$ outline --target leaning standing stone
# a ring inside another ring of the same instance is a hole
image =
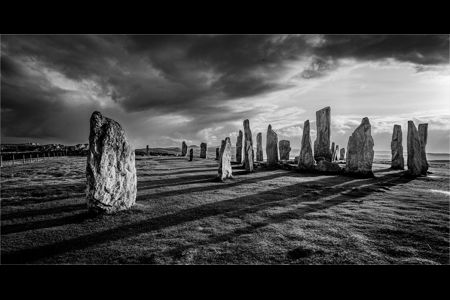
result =
[[[311,144],[310,131],[310,127],[309,120],[305,120],[303,128],[303,132],[301,144],[301,148],[298,165],[299,169],[312,170],[314,167],[314,162]]]
[[[272,130],[272,126],[269,124],[267,132],[266,146],[267,164],[270,165],[276,165],[278,162],[278,140],[276,132]]]
[[[421,148],[422,168],[422,175],[427,175],[428,168],[429,166],[427,161],[426,152],[427,136],[428,124],[419,124],[418,127],[419,138],[421,143]]]
[[[341,148],[340,151],[340,160],[345,160],[345,148]]]
[[[280,160],[289,160],[289,156],[291,149],[290,145],[290,141],[286,140],[282,140],[279,142]]]
[[[111,119],[102,116],[100,112],[95,111],[90,118],[89,150],[87,160],[86,174],[87,182],[86,195],[88,208],[90,211],[111,213],[129,208],[135,203],[137,190],[137,181],[135,163],[135,153],[128,141],[124,131],[119,123]]]
[[[201,148],[200,151],[200,158],[206,158],[207,144],[205,143],[201,143],[200,148]]]
[[[401,126],[399,125],[394,125],[392,138],[391,145],[391,151],[392,155],[391,166],[392,169],[398,169],[403,170],[404,168],[403,145],[402,147],[402,133]]]
[[[239,134],[237,138],[236,147],[236,161],[238,164],[242,163],[242,152],[243,138],[243,134],[241,130],[239,130]]]
[[[184,140],[182,143],[182,149],[181,156],[184,156],[182,157],[186,156],[187,152],[187,145]]]
[[[222,140],[220,151],[219,164],[218,174],[219,178],[223,181],[228,178],[232,178],[231,156],[231,142],[229,137],[228,137],[224,140]]]
[[[330,162],[332,157],[331,153],[330,144],[330,107],[326,107],[316,112],[317,137],[314,143],[314,158],[317,162],[324,159]]]
[[[258,133],[257,136],[257,148],[256,157],[256,161],[263,161],[263,157],[262,140],[262,133]]]
[[[192,161],[193,159],[193,149],[191,148],[189,152],[189,161]]]
[[[355,174],[363,176],[373,176],[372,167],[373,160],[374,154],[373,148],[374,144],[373,139],[371,135],[371,126],[368,118],[366,117],[362,119],[362,123],[358,126],[349,139],[347,149],[346,168],[346,172]]]
[[[420,140],[419,134],[413,121],[408,121],[407,145],[407,164],[409,173],[414,176],[418,176],[422,174],[422,157],[421,150],[422,148]]]
[[[253,161],[254,163],[253,151],[252,134],[250,129],[249,120],[247,119],[243,121],[244,131],[244,164],[246,171],[250,172],[254,172],[254,168]]]

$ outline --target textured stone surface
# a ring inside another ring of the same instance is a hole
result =
[[[305,120],[303,128],[303,132],[301,144],[301,148],[298,165],[299,169],[313,170],[314,166],[314,160],[312,150],[310,134],[310,125],[309,120]]]
[[[282,140],[279,142],[280,160],[289,160],[289,156],[291,149],[290,145],[290,141],[286,140]]]
[[[185,141],[182,142],[182,147],[181,156],[183,156],[183,157],[187,155],[187,143],[186,145]]]
[[[373,139],[371,135],[371,127],[368,117],[363,118],[361,123],[355,130],[349,139],[347,147],[346,172],[364,176],[373,176],[372,167],[373,160],[374,154],[373,148],[374,144]]]
[[[206,158],[207,148],[207,144],[205,143],[201,143],[200,148],[200,158]]]
[[[189,151],[189,161],[192,161],[193,159],[193,151],[192,147]]]
[[[340,151],[340,158],[338,159],[342,160],[345,160],[345,148],[341,148]]]
[[[317,137],[314,143],[314,158],[317,162],[320,160],[324,159],[330,162],[332,157],[331,153],[330,142],[330,107],[326,107],[316,112]]]
[[[258,133],[257,136],[257,144],[256,157],[256,161],[263,161],[263,156],[262,139],[262,133]]]
[[[418,176],[422,174],[422,157],[421,150],[422,148],[418,131],[413,121],[408,121],[407,144],[407,162],[408,170],[411,175]]]
[[[332,142],[331,149],[330,148],[331,154],[331,161],[334,161],[335,153],[335,144],[336,143]]]
[[[242,154],[243,138],[243,134],[241,130],[239,130],[239,134],[237,138],[236,147],[236,162],[238,163],[242,163]]]
[[[87,160],[86,174],[87,182],[86,194],[88,210],[96,212],[103,212],[110,213],[130,208],[135,203],[137,190],[137,181],[135,163],[135,153],[128,141],[124,131],[119,123],[103,116],[97,111],[92,114],[90,121],[89,150]]]
[[[331,173],[337,173],[342,171],[341,167],[336,163],[330,162],[326,160],[321,160],[316,164],[315,168],[317,171]]]
[[[218,174],[219,178],[223,181],[228,178],[232,178],[231,156],[231,142],[229,137],[228,137],[224,140],[222,140],[219,157],[219,165]]]
[[[426,152],[426,148],[428,132],[428,124],[419,124],[418,127],[418,131],[419,137],[421,144],[421,150],[422,170],[422,175],[427,175],[428,168],[429,166],[427,161]]]
[[[250,128],[249,120],[247,119],[243,121],[244,133],[244,166],[247,172],[253,172],[254,170],[254,154],[252,138],[252,134]]]
[[[269,124],[267,132],[266,146],[267,164],[270,165],[276,165],[278,162],[278,138],[276,132],[272,130],[272,126]]]
[[[402,147],[402,134],[401,125],[394,125],[391,144],[391,155],[392,153],[391,168],[394,169],[398,169],[403,170],[404,168],[403,145]]]

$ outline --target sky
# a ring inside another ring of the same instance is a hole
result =
[[[264,150],[268,124],[277,132],[279,140],[290,140],[292,148],[300,148],[303,124],[308,119],[311,124],[311,141],[315,141],[315,112],[327,106],[331,106],[331,140],[341,147],[346,147],[349,137],[365,117],[369,117],[376,150],[389,150],[394,123],[400,124],[403,132],[403,145],[406,152],[407,120],[413,120],[415,124],[428,123],[428,137],[427,152],[450,153],[450,90],[449,35],[313,35],[302,35],[1,35],[1,143],[37,142],[42,144],[59,143],[70,145],[88,142],[90,115],[96,110],[120,123],[135,148],[180,146],[183,139],[189,146],[206,142],[210,148],[220,145],[221,140],[229,136],[233,145],[245,119],[249,119],[254,143],[258,132],[262,132]]]

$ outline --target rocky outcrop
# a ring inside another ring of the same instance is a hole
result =
[[[257,144],[256,157],[256,161],[263,161],[263,156],[262,139],[262,133],[258,133],[257,136]]]
[[[394,169],[398,169],[403,170],[404,168],[403,145],[402,147],[402,134],[401,125],[394,125],[391,144],[391,152],[392,156],[391,163],[391,168]]]
[[[373,139],[371,135],[371,126],[368,118],[366,116],[350,137],[348,142],[347,149],[346,168],[346,172],[365,177],[373,177],[372,166],[374,154],[373,148],[374,144]]]
[[[193,159],[193,151],[192,147],[189,151],[189,161],[192,161]]]
[[[219,178],[223,181],[228,178],[232,178],[231,156],[231,142],[229,137],[228,137],[224,140],[222,140],[219,157],[219,165],[218,174]]]
[[[415,176],[420,176],[422,173],[422,147],[418,131],[413,121],[408,121],[407,144],[407,158],[408,174]]]
[[[317,162],[324,159],[330,162],[332,157],[330,146],[330,107],[326,107],[316,112],[317,137],[314,143],[314,158]]]
[[[207,148],[207,144],[205,143],[201,143],[200,148],[200,158],[206,158]]]
[[[187,143],[186,145],[185,141],[182,142],[181,156],[183,156],[183,157],[187,155]]]
[[[101,113],[96,111],[92,115],[90,119],[89,151],[87,159],[86,175],[87,183],[86,194],[88,210],[95,212],[102,212],[111,213],[129,208],[135,203],[137,190],[137,181],[135,163],[135,152],[129,143],[124,131],[119,123],[111,119],[104,117]]]
[[[239,134],[237,138],[236,147],[236,162],[240,164],[241,162],[242,164],[242,154],[243,138],[243,134],[241,130],[239,130]]]
[[[330,148],[331,154],[331,161],[334,161],[335,153],[335,144],[336,143],[332,142],[331,149]]]
[[[216,148],[216,156],[215,160],[219,160],[220,154],[220,148]]]
[[[289,156],[291,149],[290,145],[290,141],[286,140],[282,140],[279,142],[280,160],[289,160]]]
[[[309,120],[305,120],[303,128],[303,132],[301,144],[301,149],[299,157],[298,168],[301,169],[306,170],[310,170],[314,169],[314,160],[312,150],[310,134],[310,127]]]
[[[341,148],[340,151],[340,158],[338,159],[342,160],[340,161],[345,160],[345,148]]]
[[[254,170],[254,154],[252,138],[252,134],[250,129],[249,120],[247,119],[243,121],[244,133],[244,166],[247,172],[253,172]]]
[[[429,166],[427,161],[426,152],[426,148],[428,132],[428,124],[419,124],[418,127],[418,132],[421,145],[421,151],[422,169],[421,174],[423,175],[427,175],[428,168]]]
[[[272,130],[272,126],[269,124],[267,132],[266,146],[267,164],[270,166],[276,165],[278,162],[278,138],[276,132]]]

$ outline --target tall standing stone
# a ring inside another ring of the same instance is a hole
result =
[[[243,138],[243,134],[241,130],[239,130],[239,134],[237,138],[236,147],[236,161],[238,164],[242,163],[242,152]]]
[[[310,131],[310,127],[309,120],[305,120],[303,128],[303,132],[301,144],[301,148],[298,165],[299,169],[312,170],[314,167],[314,161],[311,144]]]
[[[339,149],[339,145],[336,145],[333,157],[333,161],[337,161],[338,159]]]
[[[229,137],[226,137],[225,140],[222,140],[219,157],[219,165],[218,174],[219,178],[223,181],[228,178],[232,178],[231,156],[231,142]]]
[[[200,151],[200,158],[206,158],[207,146],[207,144],[205,143],[201,143],[200,148],[201,148]]]
[[[86,195],[88,208],[90,211],[111,213],[129,208],[135,203],[137,190],[137,181],[135,163],[135,154],[134,150],[129,143],[124,131],[119,123],[111,119],[105,117],[99,112],[95,111],[90,118],[89,150],[87,159],[86,174],[87,182]]]
[[[243,121],[244,133],[244,164],[246,171],[251,172],[255,171],[254,170],[254,164],[253,166],[254,159],[253,154],[254,150],[253,149],[252,134],[250,129],[249,120],[247,119]]]
[[[263,161],[263,156],[262,139],[262,133],[258,133],[257,136],[257,146],[256,157],[256,161]]]
[[[317,137],[314,143],[314,158],[317,162],[321,160],[326,160],[331,163],[332,154],[331,156],[330,141],[330,107],[326,107],[316,112]]]
[[[191,148],[189,152],[189,161],[192,161],[193,159],[193,148]]]
[[[342,160],[345,160],[345,148],[341,148],[340,151],[340,158],[338,159]]]
[[[349,138],[347,147],[346,170],[347,172],[359,175],[366,176],[373,176],[372,167],[374,153],[373,149],[374,143],[373,139],[371,135],[371,126],[368,118],[365,116],[360,124]]]
[[[183,156],[183,157],[187,155],[187,145],[184,140],[182,143],[182,149],[181,156]]]
[[[332,142],[331,149],[330,148],[331,154],[331,161],[334,161],[335,151],[335,144],[336,143]]]
[[[272,130],[272,126],[269,124],[267,132],[266,145],[267,164],[270,165],[276,165],[278,162],[278,138],[276,132]]]
[[[216,148],[216,156],[215,160],[219,160],[220,155],[219,151],[220,153],[220,148]],[[223,140],[222,142],[224,142]]]
[[[280,160],[289,160],[289,156],[291,149],[290,145],[290,141],[286,140],[282,140],[279,142]]]
[[[420,139],[419,134],[413,121],[408,121],[407,144],[407,162],[408,170],[411,175],[418,176],[422,174],[422,148]]]
[[[404,168],[403,145],[402,147],[402,134],[401,125],[394,125],[391,144],[391,151],[392,155],[391,166],[392,169],[398,169],[403,170]]]
[[[429,166],[427,160],[426,153],[426,149],[428,130],[428,124],[426,123],[424,124],[419,124],[418,127],[418,131],[419,137],[421,144],[421,149],[422,169],[422,175],[427,175],[428,168]]]

